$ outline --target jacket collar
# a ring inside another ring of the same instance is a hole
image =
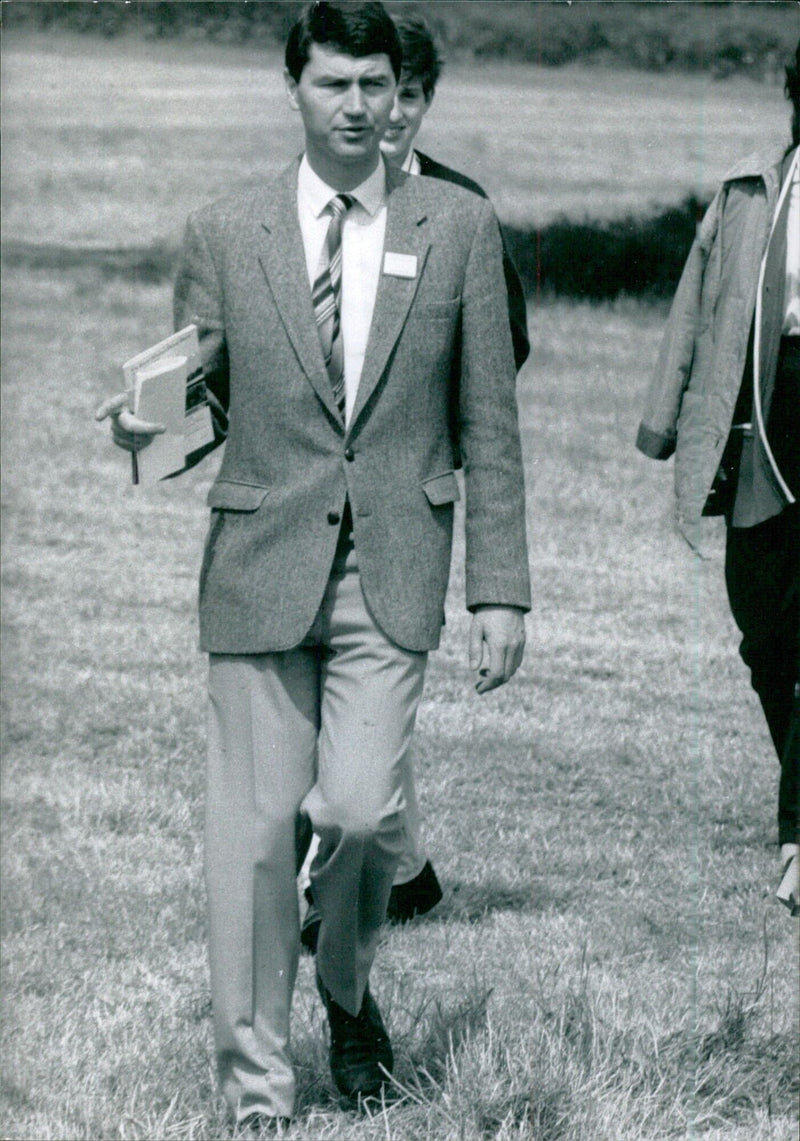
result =
[[[263,202],[260,208],[261,224],[255,236],[257,255],[281,319],[300,363],[317,395],[333,418],[342,421],[334,399],[317,330],[297,213],[297,179],[299,158],[278,176],[275,182],[265,189]]]
[[[297,194],[298,158],[265,190],[259,231],[256,237],[258,258],[282,321],[299,360],[315,392],[333,419],[345,428],[334,399],[317,331],[297,213]],[[386,163],[386,185],[388,198],[385,250],[416,256],[416,275],[409,278],[381,274],[376,301],[356,403],[351,420],[350,432],[376,388],[404,324],[417,289],[429,248],[426,210],[422,207],[417,180]]]
[[[761,178],[765,184],[768,201],[774,202],[780,187],[780,175],[783,158],[783,153],[772,152],[768,154],[762,153],[753,153],[739,160],[725,175],[722,181],[725,184],[742,179],[751,178]]]

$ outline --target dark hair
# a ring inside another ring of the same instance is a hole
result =
[[[382,4],[374,0],[358,3],[334,3],[321,1],[310,5],[291,28],[287,39],[285,51],[285,65],[292,78],[298,82],[309,58],[312,44],[325,44],[355,58],[360,58],[374,54],[388,54],[396,80],[401,73],[402,49],[393,21]]]
[[[444,61],[438,51],[432,31],[421,17],[416,15],[395,17],[395,23],[402,48],[402,73],[408,77],[421,80],[423,92],[427,98],[433,95]]]
[[[785,76],[785,93],[792,103],[793,107],[792,130],[792,146],[800,145],[800,40],[798,40],[794,64],[787,65]]]

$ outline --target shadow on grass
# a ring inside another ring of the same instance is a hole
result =
[[[492,990],[483,988],[475,990],[453,1006],[447,1006],[438,996],[428,1005],[426,1033],[420,1042],[409,1047],[406,1062],[422,1085],[440,1085],[445,1077],[450,1059],[459,1053],[466,1042],[483,1031],[487,1025],[487,1007]]]
[[[564,1141],[573,1107],[570,1091],[564,1082],[539,1072],[526,1047],[529,1043],[528,1028],[519,1024],[510,1031],[501,1027],[489,1011],[492,990],[475,978],[465,981],[463,997],[448,1005],[438,998],[422,1003],[417,1011],[405,1012],[410,1021],[409,1038],[398,1037],[398,1063],[393,1081],[396,1099],[424,1113],[430,1136],[489,1138],[504,1136],[536,1137],[537,1141]]]
[[[573,901],[573,892],[561,891],[542,882],[513,885],[491,880],[478,883],[442,881],[443,898],[428,914],[414,918],[413,924],[461,922],[477,922],[495,913],[515,913],[527,915],[549,911],[563,911],[569,908]]]
[[[439,996],[424,995],[412,1008],[401,1008],[398,991],[381,998],[386,1024],[391,1027],[395,1058],[394,1076],[385,1089],[384,1100],[386,1107],[415,1106],[429,1112],[441,1105],[445,1089],[472,1043],[486,1036],[488,1024],[487,1007],[492,991],[474,980],[455,1003],[448,1003]],[[352,1115],[380,1112],[378,1104],[357,1108],[338,1097],[330,1078],[328,1066],[328,1033],[322,1013],[314,1007],[303,1020],[310,1030],[295,1042],[294,1064],[297,1079],[296,1116],[308,1125],[316,1114],[348,1112]],[[528,1121],[527,1096],[517,1108],[521,1114],[520,1121]],[[495,1122],[487,1122],[487,1128],[507,1117],[507,1107]]]

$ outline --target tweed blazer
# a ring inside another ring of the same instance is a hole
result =
[[[504,238],[503,239],[503,268],[508,297],[508,308],[517,370],[521,369],[529,355],[530,347],[527,324],[527,308],[524,290],[522,283]],[[421,152],[417,151],[421,176],[436,178],[462,186],[484,198],[488,197],[483,188],[476,182],[467,176],[433,159]]]
[[[356,403],[347,428],[334,401],[317,332],[297,212],[297,162],[270,185],[214,203],[189,218],[175,290],[175,326],[196,323],[210,397],[228,417],[226,448],[219,474],[207,497],[212,513],[200,577],[200,647],[212,653],[245,654],[285,650],[300,643],[313,623],[329,577],[345,504],[349,499],[362,586],[368,606],[385,635],[406,649],[425,652],[438,644],[450,567],[454,504],[460,495],[454,469],[450,397],[452,357],[461,359],[457,425],[463,457],[466,495],[466,599],[468,607],[491,603],[530,607],[523,478],[515,389],[515,371],[498,225],[491,206],[473,193],[437,180],[410,177],[387,168],[388,200],[385,251],[407,255],[402,276],[391,272],[398,260],[383,266]]]

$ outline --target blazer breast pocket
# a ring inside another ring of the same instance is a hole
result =
[[[449,300],[438,302],[418,302],[411,308],[410,317],[417,320],[452,320],[459,312],[461,304],[461,298],[457,297]]]
[[[261,485],[229,480],[219,479],[211,486],[205,503],[214,510],[245,513],[251,513],[257,511],[269,493],[269,489]]]

